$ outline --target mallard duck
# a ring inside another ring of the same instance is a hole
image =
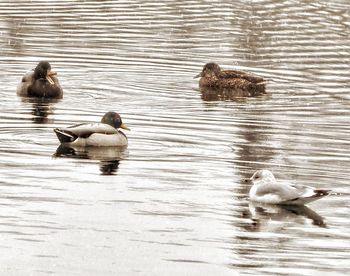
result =
[[[33,72],[29,72],[24,75],[20,83],[17,88],[17,94],[20,96],[34,97],[45,98],[62,98],[63,94],[63,91],[60,85],[58,79],[54,76],[58,74],[51,70],[51,65],[46,61],[41,61],[36,67]]]
[[[224,89],[228,89],[240,91],[240,95],[245,96],[253,96],[265,93],[265,82],[263,78],[258,76],[253,75],[242,71],[234,70],[222,70],[218,64],[212,62],[204,65],[202,72],[198,74],[195,78],[201,77],[199,83],[200,88]]]
[[[249,193],[249,198],[253,201],[269,204],[294,205],[303,205],[308,203],[319,199],[329,194],[330,190],[320,189],[316,189],[312,187],[301,185],[294,185],[283,183],[277,183],[277,182],[273,174],[268,170],[257,170],[249,180],[253,183]]]
[[[110,147],[117,146],[119,147],[128,145],[128,140],[126,136],[119,128],[130,130],[126,125],[122,123],[122,120],[119,114],[115,112],[107,112],[102,118],[100,123],[90,123],[80,124],[72,126],[65,128],[58,128],[54,129],[54,133],[55,132],[60,142],[65,145],[70,146],[84,147],[87,146],[108,146]]]

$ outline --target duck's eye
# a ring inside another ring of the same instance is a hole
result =
[[[254,179],[258,179],[259,177],[257,174],[254,178]]]

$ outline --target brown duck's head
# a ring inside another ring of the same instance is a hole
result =
[[[209,77],[218,76],[220,74],[221,70],[220,66],[218,64],[211,62],[206,64],[205,64],[203,68],[201,73],[200,73],[194,78],[203,77]]]
[[[41,61],[36,67],[34,70],[34,79],[46,79],[49,83],[53,85],[54,83],[53,79],[50,77],[57,74],[57,73],[51,70],[51,65],[46,61]]]

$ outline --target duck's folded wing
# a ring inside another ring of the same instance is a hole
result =
[[[55,85],[60,86],[60,84],[58,78],[55,76],[51,76],[51,79],[54,81]]]
[[[78,137],[82,138],[86,138],[95,133],[106,134],[114,134],[118,133],[118,130],[111,126],[107,124],[99,123],[95,123],[93,124],[80,124],[65,128],[55,129],[54,130],[57,136],[61,143],[67,143],[72,142],[78,138]]]
[[[221,71],[221,77],[224,78],[241,78],[253,83],[257,84],[260,83],[264,83],[264,79],[261,77],[243,71],[233,70],[223,70],[225,71]]]
[[[65,128],[65,129],[62,130],[66,130],[80,137],[87,137],[94,133],[110,134],[114,134],[119,133],[117,129],[107,124],[99,123],[93,123],[91,124],[81,124]]]
[[[260,83],[254,83],[244,78],[229,78],[231,79],[226,79],[220,83],[221,87],[224,87],[232,89],[238,89],[252,91],[257,91],[264,92],[265,90],[265,84],[264,82]]]
[[[22,82],[31,82],[33,80],[34,72],[32,71],[28,72],[22,77]]]

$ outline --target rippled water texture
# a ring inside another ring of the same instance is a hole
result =
[[[159,1],[19,1],[1,0],[0,5],[0,94],[1,98],[0,133],[0,275],[315,275],[345,275],[350,270],[350,227],[349,210],[350,144],[349,139],[350,1]],[[280,179],[331,189],[337,194],[312,203],[308,208],[285,208],[253,205],[246,199],[250,186],[241,180],[260,168],[269,168]],[[128,149],[61,149],[52,129],[77,123],[99,121],[102,115],[109,110],[118,111],[130,129]],[[231,100],[207,98],[198,90],[198,80],[193,79],[208,61],[215,61],[226,69],[234,68],[249,71],[269,79],[266,96]],[[64,91],[64,99],[56,101],[42,101],[17,97],[16,87],[24,73],[34,68],[39,60],[48,60],[58,75]]]

